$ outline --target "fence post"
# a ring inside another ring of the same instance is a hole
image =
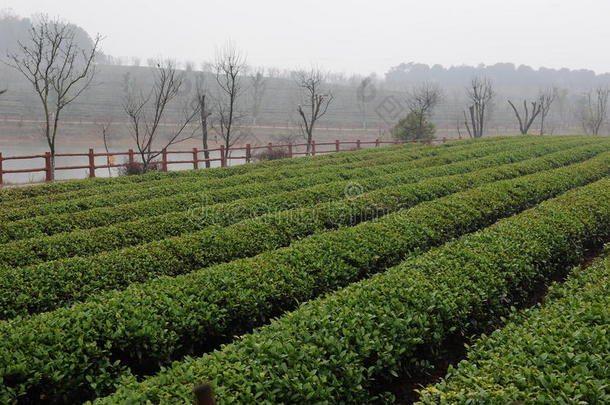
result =
[[[375,146],[377,149],[380,145],[380,142],[378,138],[375,140]]]
[[[198,151],[196,147],[194,147],[192,152],[193,156],[193,167],[194,169],[198,169],[199,165],[198,164]]]
[[[221,167],[226,167],[225,149],[225,147],[224,145],[220,145],[220,153]]]
[[[315,156],[316,154],[316,143],[314,139],[311,143],[311,156]]]
[[[162,151],[162,172],[167,172],[168,170],[168,166],[167,151],[168,150],[164,149]]]
[[[130,165],[133,165],[135,160],[134,156],[134,152],[133,149],[129,149],[128,152],[128,161]]]
[[[288,150],[289,158],[292,158],[293,156],[293,145],[291,141],[288,145]]]
[[[337,140],[335,142],[335,151],[338,152],[340,151],[340,142],[341,141]]]
[[[251,144],[247,143],[249,144],[246,144],[246,153],[245,151],[246,157],[246,163],[250,163],[251,161]]]
[[[359,138],[356,142],[356,146],[357,150],[360,150],[361,148],[361,142]]]
[[[45,170],[46,174],[45,181],[49,182],[52,181],[52,176],[51,157],[51,153],[49,152],[45,152]]]
[[[89,178],[94,178],[96,177],[95,168],[95,162],[94,149],[90,148],[88,153],[89,169]]]
[[[1,151],[0,153],[0,185],[4,184],[3,183],[3,159]]]

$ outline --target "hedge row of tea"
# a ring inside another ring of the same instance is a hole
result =
[[[356,179],[382,173],[392,173],[409,168],[431,167],[486,155],[505,150],[508,145],[501,144],[482,145],[478,147],[456,147],[458,150],[436,156],[399,163],[401,154],[392,154],[384,158],[386,163],[395,163],[376,167],[366,167],[358,169],[347,167],[344,171],[331,167],[316,171],[316,175],[299,176],[268,182],[258,182],[217,189],[208,189],[206,184],[187,183],[182,193],[173,196],[156,198],[148,198],[135,202],[90,209],[62,214],[52,214],[9,222],[0,229],[0,243],[17,240],[109,225],[145,217],[155,216],[174,211],[184,211],[196,206],[232,201],[245,198],[267,195],[287,190],[293,190],[317,184],[344,179]],[[532,143],[527,139],[520,142]],[[298,169],[292,173],[298,173]]]
[[[610,404],[610,334],[608,329],[610,324],[610,258],[606,252],[606,258],[591,267],[575,269],[565,284],[552,286],[543,306],[517,313],[504,328],[481,340],[470,349],[467,360],[461,362],[456,369],[451,368],[444,381],[423,391],[420,404],[507,404],[512,403],[535,404],[552,403],[575,404]]]
[[[138,185],[125,185],[105,187],[102,194],[87,195],[82,196],[80,191],[54,195],[53,201],[40,201],[35,204],[17,207],[9,207],[1,214],[3,221],[12,221],[46,215],[76,212],[93,208],[124,204],[144,199],[159,199],[165,197],[204,191],[224,189],[253,183],[262,184],[277,182],[283,180],[296,179],[312,175],[337,172],[342,173],[350,173],[353,169],[380,166],[399,162],[404,158],[403,164],[407,162],[412,165],[424,158],[432,158],[450,149],[448,148],[417,151],[389,151],[384,154],[377,154],[375,159],[369,159],[354,163],[346,163],[339,165],[328,165],[312,168],[305,168],[297,167],[279,170],[257,170],[244,174],[221,179],[203,179],[187,177],[159,181],[138,183]],[[100,190],[92,187],[91,192]]]
[[[0,204],[20,206],[30,199],[42,197],[51,198],[59,194],[79,191],[78,195],[85,195],[91,189],[95,190],[93,194],[99,194],[108,187],[120,186],[124,192],[141,183],[153,183],[158,181],[179,180],[184,177],[190,178],[223,179],[260,170],[305,167],[312,167],[353,162],[369,159],[378,153],[386,153],[391,150],[403,150],[416,151],[430,149],[443,149],[447,147],[460,146],[477,143],[510,141],[513,137],[500,137],[494,138],[453,141],[442,145],[410,144],[355,151],[348,151],[324,155],[260,162],[230,167],[183,171],[163,173],[155,172],[137,176],[125,176],[113,178],[98,178],[56,183],[28,187],[0,190]]]
[[[115,187],[105,187],[102,194],[87,195],[83,197],[81,190],[71,193],[54,195],[54,201],[40,201],[33,205],[16,207],[4,209],[0,214],[0,221],[12,221],[45,215],[75,212],[98,207],[103,207],[124,204],[145,199],[157,198],[203,191],[221,189],[248,184],[255,182],[262,183],[288,179],[292,179],[324,173],[349,173],[353,169],[361,167],[373,167],[401,161],[417,166],[419,160],[426,157],[432,158],[448,150],[448,148],[431,148],[420,150],[389,150],[384,153],[378,153],[367,159],[334,165],[325,164],[314,167],[304,167],[300,166],[270,170],[255,170],[244,174],[218,179],[204,179],[189,177],[172,178],[151,182],[146,182]],[[91,192],[100,190],[92,187]],[[456,148],[463,149],[464,145]]]
[[[45,237],[31,238],[0,244],[0,268],[23,266],[78,256],[82,257],[195,232],[211,225],[227,226],[243,220],[267,214],[350,198],[381,188],[412,183],[435,177],[464,173],[544,155],[557,151],[564,151],[548,156],[548,161],[541,161],[541,168],[530,165],[531,170],[541,170],[574,162],[588,158],[607,149],[610,144],[600,142],[578,147],[582,143],[563,142],[555,144],[529,145],[513,149],[509,152],[497,153],[481,158],[467,160],[445,165],[419,169],[408,169],[394,173],[360,178],[357,183],[352,180],[326,183],[293,191],[286,191],[259,197],[245,198],[226,203],[196,206],[184,211],[177,211],[138,220],[122,222],[116,225],[76,231]],[[477,176],[468,176],[477,185]],[[369,170],[367,174],[375,174],[377,170]],[[453,177],[445,180],[451,182]],[[379,171],[386,172],[386,168]]]
[[[252,258],[233,261],[172,278],[163,277],[119,291],[89,297],[88,301],[50,312],[0,323],[0,377],[4,383],[0,388],[0,400],[28,402],[43,396],[51,400],[69,402],[107,392],[127,375],[146,373],[185,354],[200,353],[255,327],[303,302],[396,264],[404,258],[485,226],[572,188],[590,182],[607,174],[610,168],[610,153],[605,153],[586,162],[490,184],[418,205],[357,226],[319,234],[294,243],[290,247],[267,252]],[[369,349],[377,346],[368,337],[384,331],[382,325],[350,324],[349,330],[363,332],[361,337],[336,340],[338,345],[363,343]],[[241,381],[231,370],[248,371],[257,363],[247,356],[218,370],[217,378],[230,375]],[[350,362],[351,354],[346,357],[340,353],[330,356],[340,362],[331,367],[343,378],[349,378],[359,367]],[[589,199],[563,197],[559,202],[570,200],[576,219],[590,214]],[[604,214],[607,202],[599,188],[608,193],[607,183],[586,189],[595,200],[597,213]],[[335,331],[304,327],[301,332],[335,342]],[[302,381],[306,386],[323,382],[326,386],[319,393],[328,393],[334,382],[313,370],[312,381]],[[269,353],[265,348],[265,336],[256,335],[263,345],[260,354],[270,353],[294,342],[279,335]],[[346,303],[346,313],[360,310],[378,301],[365,299],[368,303],[354,302]],[[285,380],[283,375],[268,374],[263,370],[257,376],[275,385]],[[586,236],[591,239],[597,234],[592,227],[609,222],[601,221],[587,228]],[[548,219],[549,226],[559,233],[563,228]],[[338,314],[330,313],[322,318],[324,322],[335,319]],[[341,381],[341,386],[352,390],[351,381]],[[244,393],[261,390],[254,386],[246,386]],[[307,369],[295,363],[290,372]],[[572,233],[583,230],[571,221]],[[462,327],[477,324],[462,318]],[[307,351],[309,346],[298,344],[295,349]],[[512,252],[510,258],[517,260],[524,256]],[[442,254],[434,265],[443,266]],[[414,282],[421,277],[401,277]],[[329,359],[313,356],[323,363]],[[307,402],[286,400],[289,404]],[[399,279],[389,284],[400,285]],[[427,327],[415,333],[425,333]],[[332,392],[343,392],[343,387]],[[310,322],[321,321],[315,317]]]
[[[103,186],[63,193],[59,193],[21,200],[17,207],[4,204],[4,210],[0,214],[0,220],[14,220],[53,213],[72,212],[91,208],[135,201],[145,198],[155,198],[200,190],[205,186],[205,190],[232,187],[254,182],[265,182],[312,175],[324,172],[375,166],[391,163],[412,161],[440,155],[449,149],[462,150],[473,147],[469,144],[448,144],[441,146],[423,148],[414,146],[395,148],[388,148],[381,153],[377,150],[373,153],[352,157],[348,155],[342,159],[314,161],[307,165],[291,165],[271,169],[259,168],[228,177],[220,178],[198,178],[201,176],[187,176],[163,178],[159,180]],[[505,144],[508,149],[515,141],[542,142],[550,142],[565,141],[565,136],[550,140],[519,138],[498,139],[494,144]],[[433,161],[413,162],[413,167],[429,166],[435,162]],[[595,139],[582,137],[583,141]],[[443,163],[441,159],[437,159],[436,162]]]
[[[127,176],[112,178],[98,178],[55,183],[19,188],[2,190],[0,194],[0,204],[15,205],[19,206],[22,202],[36,198],[51,198],[55,195],[78,191],[80,196],[91,191],[95,194],[110,187],[118,186],[125,190],[143,183],[153,183],[159,181],[175,180],[199,178],[213,179],[226,178],[259,170],[276,169],[286,167],[313,166],[338,164],[358,161],[362,159],[366,160],[378,152],[385,153],[389,150],[404,148],[411,150],[431,149],[439,146],[412,144],[376,149],[366,149],[354,152],[344,152],[326,155],[293,159],[285,159],[255,163],[230,167],[182,171],[164,173],[153,172],[137,176]],[[453,142],[441,146],[451,146],[457,143]]]
[[[52,310],[86,298],[101,291],[125,288],[135,282],[145,281],[164,275],[172,276],[188,273],[197,269],[276,249],[304,237],[342,226],[350,226],[428,201],[494,181],[516,177],[584,160],[609,148],[599,145],[592,145],[549,154],[542,157],[476,171],[466,174],[435,178],[408,185],[392,186],[350,198],[306,208],[289,210],[244,221],[228,227],[212,226],[195,233],[89,257],[77,257],[21,268],[16,267],[0,270],[0,319]],[[609,172],[610,156],[606,153],[582,165],[569,166],[566,170],[573,170],[577,173],[587,166],[589,171],[584,179],[592,179]],[[485,158],[486,165],[491,161],[498,163],[542,152],[544,147],[536,152],[510,152]],[[78,246],[85,246],[95,243],[93,239]],[[469,163],[472,169],[477,167],[476,160]],[[377,187],[383,184],[382,179],[376,182]],[[222,206],[219,215],[227,212]]]
[[[511,306],[523,303],[541,281],[581,259],[586,246],[599,243],[610,236],[610,180],[604,179],[590,185],[574,190],[514,217],[501,221],[485,230],[449,243],[426,254],[411,258],[394,268],[320,299],[314,300],[253,333],[241,337],[237,341],[201,358],[185,360],[140,383],[126,378],[113,396],[97,400],[97,404],[166,403],[187,403],[191,401],[193,384],[206,381],[214,386],[219,404],[289,403],[360,404],[376,401],[391,403],[391,394],[378,392],[385,384],[402,377],[424,372],[435,359],[443,358],[449,342],[457,336],[468,337],[496,323],[500,317],[507,315]],[[591,331],[591,337],[604,337],[601,343],[607,345],[606,330]],[[504,370],[490,370],[499,376],[512,370],[513,365],[507,362]],[[571,362],[569,352],[561,356],[564,362]],[[566,324],[565,335],[573,330],[571,324]],[[465,403],[500,403],[473,400]],[[554,384],[551,377],[540,384]],[[602,373],[607,373],[607,364],[602,364]]]

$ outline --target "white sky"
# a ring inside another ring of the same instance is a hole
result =
[[[330,70],[348,73],[385,73],[390,67],[402,62],[414,61],[431,64],[454,65],[505,62],[551,67],[586,68],[601,73],[610,71],[610,54],[607,49],[610,38],[610,0],[604,0],[315,0],[297,1],[285,0],[179,0],[168,1],[146,0],[108,0],[97,2],[90,0],[2,0],[0,8],[12,8],[18,15],[27,16],[40,12],[62,17],[83,27],[92,34],[98,32],[105,36],[103,51],[114,56],[140,56],[144,64],[146,58],[160,56],[200,62],[213,59],[216,48],[231,40],[246,53],[249,64],[289,68],[306,67],[315,64]]]

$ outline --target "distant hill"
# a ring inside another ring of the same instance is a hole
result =
[[[32,20],[29,18],[24,18],[16,15],[10,11],[2,11],[0,14],[0,53],[3,57],[8,53],[12,53],[18,50],[18,42],[27,43],[29,39],[29,32],[32,26]],[[69,23],[75,33],[75,42],[83,49],[91,49],[93,42],[92,38],[84,29],[77,25]]]
[[[551,86],[569,89],[583,89],[601,84],[610,85],[610,73],[598,74],[591,70],[584,69],[574,70],[565,68],[559,69],[554,69],[542,67],[538,69],[525,65],[516,66],[512,63],[497,63],[492,65],[466,66],[452,66],[447,68],[437,64],[432,66],[414,62],[400,64],[391,68],[385,75],[386,83],[395,85],[406,84],[425,80],[437,82],[447,88],[463,87],[466,82],[474,76],[485,76],[492,80],[497,88],[504,92],[520,92],[524,89]]]

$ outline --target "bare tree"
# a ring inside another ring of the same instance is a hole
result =
[[[458,135],[459,139],[462,139],[461,128],[461,121],[459,117],[456,121],[456,128]]]
[[[556,87],[552,87],[544,90],[540,93],[539,98],[539,102],[541,107],[540,116],[540,135],[544,135],[546,118],[550,112],[552,105],[557,97],[558,91]]]
[[[433,110],[442,99],[442,92],[439,86],[436,84],[428,82],[424,82],[419,85],[414,87],[408,94],[406,102],[407,107],[411,113],[415,114],[419,122],[419,128],[423,128],[425,123],[431,116]]]
[[[610,93],[610,89],[607,87],[597,87],[596,89],[587,92],[584,96],[583,104],[579,116],[582,127],[587,134],[598,135],[601,128],[605,122],[607,115],[608,100]]]
[[[415,86],[408,94],[406,102],[408,109],[412,112],[420,114],[420,115],[429,117],[434,109],[442,99],[442,91],[436,83],[424,82],[419,85]]]
[[[216,128],[217,132],[223,140],[224,146],[227,151],[237,142],[245,136],[248,132],[240,131],[238,125],[244,116],[238,111],[238,102],[244,91],[242,83],[243,74],[246,69],[245,57],[231,44],[228,44],[217,53],[214,67],[216,75],[216,80],[220,90],[218,98]]]
[[[357,88],[357,102],[358,108],[360,112],[362,123],[362,128],[367,130],[367,107],[368,103],[374,97],[374,93],[373,76],[368,76],[361,80]]]
[[[75,27],[57,20],[51,20],[43,16],[29,28],[29,40],[25,43],[18,42],[18,52],[8,54],[8,65],[20,72],[31,84],[42,105],[44,116],[43,134],[48,145],[51,156],[51,179],[54,179],[55,169],[56,142],[61,114],[65,108],[82,94],[90,86],[95,74],[95,59],[98,53],[101,38],[98,34],[93,40],[91,49],[83,49],[77,44]]]
[[[471,104],[468,108],[468,113],[464,110],[464,123],[470,137],[479,138],[483,136],[485,131],[485,125],[487,118],[487,113],[494,95],[493,84],[489,79],[476,77],[471,80],[470,86],[467,89],[467,97]]]
[[[529,104],[531,105],[531,111],[528,105],[527,100],[523,100],[523,116],[521,113],[516,107],[511,100],[508,100],[509,105],[511,106],[518,121],[520,133],[524,135],[527,134],[533,123],[542,110],[542,100],[535,101],[531,101]]]
[[[259,117],[263,99],[265,93],[267,88],[267,80],[264,74],[264,69],[261,68],[255,71],[253,75],[250,76],[251,90],[252,104],[251,108],[252,120],[252,125],[256,125],[258,117]]]
[[[168,61],[163,63],[157,62],[154,72],[154,81],[151,89],[146,93],[137,90],[130,85],[124,99],[123,108],[129,119],[131,135],[135,142],[143,165],[143,172],[150,170],[152,162],[166,149],[173,145],[183,142],[194,137],[196,129],[192,131],[193,123],[199,115],[199,105],[194,106],[190,104],[183,106],[182,111],[183,116],[176,122],[169,124],[165,118],[169,106],[178,104],[178,96],[184,82],[184,73],[177,72],[174,62]],[[161,150],[154,151],[153,146]],[[172,128],[167,131],[162,128]]]
[[[101,133],[104,146],[106,153],[110,154],[109,145],[111,135],[112,119],[108,119],[106,120],[99,120],[95,122],[96,125],[99,129]],[[113,160],[109,154],[106,159],[109,166]],[[110,178],[112,176],[112,172],[110,167],[108,167],[108,173]]]
[[[205,84],[204,74],[202,73],[197,76],[196,87],[196,96],[199,107],[199,113],[200,125],[202,136],[202,144],[204,152],[205,166],[206,168],[210,168],[210,162],[209,143],[208,120],[212,113],[210,107],[209,92]]]
[[[315,68],[308,71],[301,71],[296,73],[296,78],[297,84],[302,92],[303,103],[297,106],[297,111],[301,120],[299,124],[301,131],[307,142],[307,155],[311,154],[311,144],[313,140],[313,136],[316,123],[327,113],[328,109],[334,98],[332,91],[324,89],[325,75],[321,70]]]

